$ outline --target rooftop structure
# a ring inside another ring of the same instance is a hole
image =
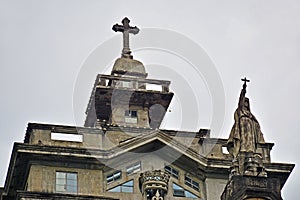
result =
[[[252,199],[281,199],[281,191],[293,168],[294,164],[276,163],[271,161],[270,153],[274,144],[264,141],[260,131],[258,122],[247,108],[246,89],[246,79],[241,93],[240,102],[235,115],[236,121],[230,134],[229,139],[211,138],[209,129],[201,129],[196,132],[191,132],[176,130],[164,130],[159,128],[174,94],[168,90],[171,81],[147,79],[146,70],[142,62],[133,59],[129,46],[129,33],[137,34],[140,29],[129,25],[129,18],[124,18],[121,25],[115,24],[112,30],[123,32],[123,47],[121,57],[116,60],[110,75],[98,74],[87,107],[84,127],[33,123],[29,122],[23,143],[15,143],[13,149],[5,184],[0,190],[0,200],[69,199],[113,199],[130,200],[134,199],[157,200],[168,200],[174,199],[181,200],[196,199],[207,200]],[[249,125],[255,129],[248,130]]]

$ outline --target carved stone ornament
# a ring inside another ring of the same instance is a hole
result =
[[[148,171],[140,174],[140,188],[145,200],[163,200],[165,195],[166,193],[167,195],[168,188],[168,184],[170,176],[167,172],[159,170],[156,170],[152,171]]]

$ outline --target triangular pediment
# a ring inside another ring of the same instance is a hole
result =
[[[161,156],[169,155],[171,157],[184,157],[200,164],[203,166],[206,166],[207,160],[204,156],[201,155],[193,149],[183,143],[179,141],[179,138],[172,137],[160,130],[157,129],[150,132],[144,133],[134,137],[121,141],[119,145],[109,150],[110,153],[108,154],[107,159],[113,159],[115,158],[131,152],[140,153],[155,153]]]

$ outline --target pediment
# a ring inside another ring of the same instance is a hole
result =
[[[108,153],[107,159],[113,159],[117,157],[124,156],[124,154],[137,153],[154,153],[157,155],[164,157],[168,157],[171,159],[182,157],[185,157],[186,160],[191,160],[202,165],[206,167],[207,159],[199,154],[199,153],[192,149],[188,146],[169,135],[160,130],[156,129],[151,132],[144,133],[134,137],[121,141],[119,145],[109,150],[109,155]]]

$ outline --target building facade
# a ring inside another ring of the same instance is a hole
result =
[[[174,94],[168,90],[171,81],[147,79],[147,72],[142,62],[133,59],[129,46],[129,34],[137,34],[140,29],[129,25],[129,20],[125,18],[121,25],[117,24],[113,26],[113,30],[123,34],[123,45],[122,56],[116,60],[110,75],[98,74],[96,79],[87,108],[84,127],[69,126],[49,124],[29,123],[27,129],[23,143],[15,143],[13,149],[5,184],[0,191],[1,200],[74,199],[80,199],[163,200],[173,199],[182,200],[193,199],[210,200],[223,199],[260,199],[246,192],[235,198],[236,190],[228,187],[237,183],[236,177],[253,178],[258,174],[246,174],[238,167],[251,165],[249,160],[241,162],[242,150],[238,149],[236,154],[226,151],[231,149],[230,139],[211,138],[209,129],[201,129],[196,132],[191,132],[159,129],[161,123]],[[261,199],[275,199],[280,198],[280,192],[290,174],[293,169],[293,164],[271,162],[270,152],[274,144],[262,141],[255,144],[255,155],[259,155],[259,164],[252,169],[263,171],[267,173],[262,176],[265,180],[273,180],[274,186],[279,194],[275,198],[267,193]],[[263,188],[264,186],[252,181],[246,188]],[[235,137],[234,141],[246,141]]]

